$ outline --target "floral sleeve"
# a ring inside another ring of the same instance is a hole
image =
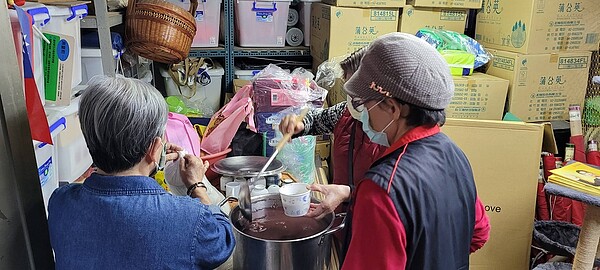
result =
[[[303,121],[305,127],[303,135],[320,135],[329,134],[333,132],[335,126],[340,119],[343,113],[346,106],[346,102],[345,101],[324,109],[314,109],[310,110],[306,116]]]

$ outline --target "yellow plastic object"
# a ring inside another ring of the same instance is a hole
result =
[[[196,124],[195,123],[194,127],[197,132],[201,138],[203,137],[207,127],[202,125]]]
[[[467,76],[472,74],[474,69],[475,61],[475,55],[464,51],[452,50],[444,50],[440,52],[450,67],[451,73],[454,76]]]
[[[158,171],[154,177],[154,178],[160,186],[168,192],[170,192],[169,186],[168,185],[165,179],[165,176],[164,171]]]

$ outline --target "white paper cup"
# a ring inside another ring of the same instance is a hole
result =
[[[226,183],[226,196],[228,197],[232,197],[237,198],[239,194],[240,188],[240,182],[228,182],[230,183]]]
[[[307,189],[308,184],[302,183],[293,183],[285,185],[279,189],[280,194],[285,215],[292,217],[298,217],[306,215],[308,213],[310,206],[310,190]]]

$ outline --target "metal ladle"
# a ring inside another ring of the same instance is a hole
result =
[[[243,217],[252,222],[252,205],[249,185],[247,181],[240,182],[239,201],[239,206]],[[276,147],[275,150],[256,177],[254,177],[249,180],[252,183],[249,183],[253,185],[255,180],[259,177],[262,176],[280,151],[291,138],[293,135],[293,133],[287,133],[280,141]],[[302,121],[308,112],[308,108],[304,108],[298,117],[299,121]]]

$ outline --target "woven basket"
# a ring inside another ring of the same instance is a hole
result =
[[[194,37],[196,33],[196,26],[194,17],[198,4],[197,0],[192,0],[190,10],[186,11],[179,6],[160,0],[130,0],[127,11],[126,26],[126,45],[129,50],[141,56],[157,62],[172,64],[183,61],[188,55]]]

